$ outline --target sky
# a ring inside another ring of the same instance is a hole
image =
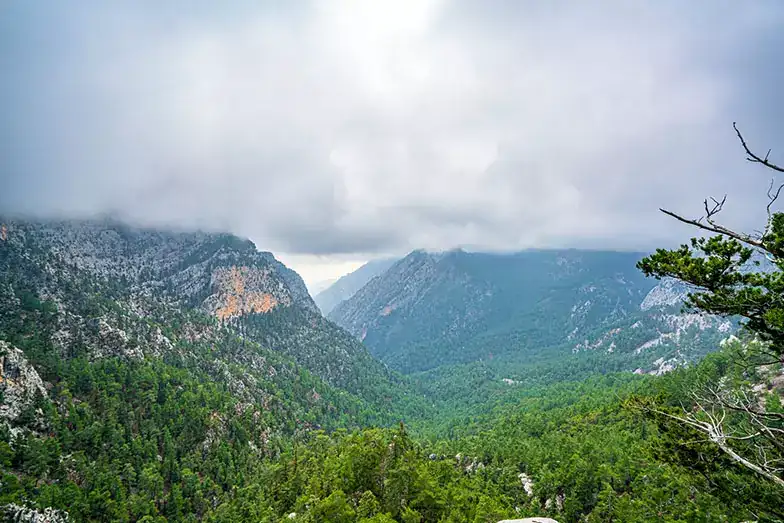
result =
[[[415,248],[508,251],[534,247],[579,247],[646,250],[679,244],[694,232],[658,212],[660,206],[697,218],[705,197],[729,195],[722,219],[730,226],[752,230],[762,223],[770,174],[745,161],[731,125],[736,120],[752,146],[784,162],[784,30],[784,1],[681,1],[331,0],[327,1],[207,2],[5,0],[0,11],[0,212],[80,217],[105,212],[139,224],[229,231],[249,238],[299,271],[310,286],[343,275],[370,258],[404,253]]]

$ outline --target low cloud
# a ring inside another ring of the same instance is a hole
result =
[[[8,74],[0,93],[3,106],[0,206],[7,211],[47,214],[117,213],[136,222],[229,230],[253,238],[261,247],[294,254],[344,257],[457,246],[505,250],[536,246],[647,248],[684,239],[689,233],[657,212],[660,205],[698,215],[703,197],[730,193],[726,219],[742,227],[756,226],[769,177],[745,163],[730,124],[737,119],[760,150],[780,145],[784,131],[778,64],[784,59],[784,6],[774,2],[732,5],[662,2],[644,4],[563,2],[556,10],[551,2],[356,1],[293,3],[161,6],[153,2],[49,4],[22,1],[10,6],[0,24],[0,63]]]

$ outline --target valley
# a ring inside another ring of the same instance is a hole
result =
[[[181,2],[4,0],[0,12],[0,92],[0,523],[784,523],[784,171],[780,64],[784,62],[784,2],[654,2],[379,0]]]
[[[631,404],[649,396],[674,402],[702,359],[735,331],[735,322],[682,311],[684,290],[675,283],[645,278],[634,266],[643,254],[569,250],[495,254],[415,251],[404,258],[359,270],[352,286],[325,319],[297,274],[248,241],[229,235],[142,229],[109,220],[34,221],[6,220],[0,250],[0,337],[2,345],[2,480],[0,498],[9,517],[50,517],[49,521],[485,521],[546,514],[561,521],[606,521],[610,512],[625,521],[646,521],[655,513],[675,514],[684,509],[714,521],[745,510],[720,488],[657,454],[668,436]],[[698,498],[659,498],[671,489],[700,491]]]
[[[731,320],[682,311],[687,288],[670,280],[658,281],[644,277],[635,266],[645,253],[634,253],[566,250],[544,250],[507,254],[470,253],[458,250],[444,253],[413,252],[367,282],[362,288],[334,308],[328,317],[363,341],[370,352],[392,368],[413,377],[426,393],[446,387],[452,391],[441,398],[461,404],[492,393],[508,394],[508,390],[573,380],[609,372],[635,372],[639,374],[660,374],[699,359],[717,348],[720,341],[736,330],[737,324]],[[473,384],[461,391],[454,386],[468,381]],[[467,376],[484,376],[478,384]]]

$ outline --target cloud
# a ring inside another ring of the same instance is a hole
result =
[[[492,249],[569,245],[648,249],[690,234],[658,213],[660,205],[697,215],[704,196],[730,194],[726,218],[738,226],[756,226],[769,177],[745,163],[730,126],[737,119],[755,144],[775,148],[784,134],[779,67],[784,51],[779,30],[784,10],[776,1],[748,5],[602,2],[478,2],[438,0],[303,2],[166,5],[153,2],[48,4],[27,2],[12,3],[0,24],[0,63],[10,78],[0,89],[3,107],[0,204],[4,210],[47,214],[113,212],[143,223],[230,230],[253,238],[263,248],[297,254],[352,256],[458,246]]]

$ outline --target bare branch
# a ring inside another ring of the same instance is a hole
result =
[[[746,234],[733,231],[723,226],[711,222],[707,225],[702,223],[700,220],[696,220],[685,218],[673,212],[660,208],[660,211],[680,221],[697,227],[707,231],[725,235],[768,252],[776,257],[778,254],[770,249],[761,241]]]
[[[770,162],[768,158],[771,151],[769,150],[763,159],[751,151],[737,126],[736,122],[733,122],[733,127],[747,155],[747,161],[754,163],[759,163],[773,170],[784,173],[784,168]]]
[[[716,418],[705,410],[701,409],[704,414],[708,415],[712,422],[707,422],[696,419],[693,415],[679,416],[660,410],[654,411],[659,414],[687,425],[699,431],[708,436],[709,440],[714,443],[735,462],[749,469],[771,481],[780,487],[784,489],[784,478],[777,475],[778,469],[772,469],[751,461],[742,456],[727,443],[727,439],[740,439],[728,436],[721,425],[715,423]],[[770,461],[763,458],[763,463]]]
[[[707,222],[715,227],[716,225],[713,220],[713,217],[722,211],[727,198],[726,193],[721,201],[717,201],[714,197],[710,197],[713,203],[710,208],[707,199],[704,200],[705,218]]]
[[[781,192],[784,188],[784,184],[783,182],[773,194],[774,179],[772,179],[767,193],[769,201],[768,205],[766,207],[768,218],[768,225],[765,232],[766,235],[770,225],[771,209],[773,205],[779,197]]]

